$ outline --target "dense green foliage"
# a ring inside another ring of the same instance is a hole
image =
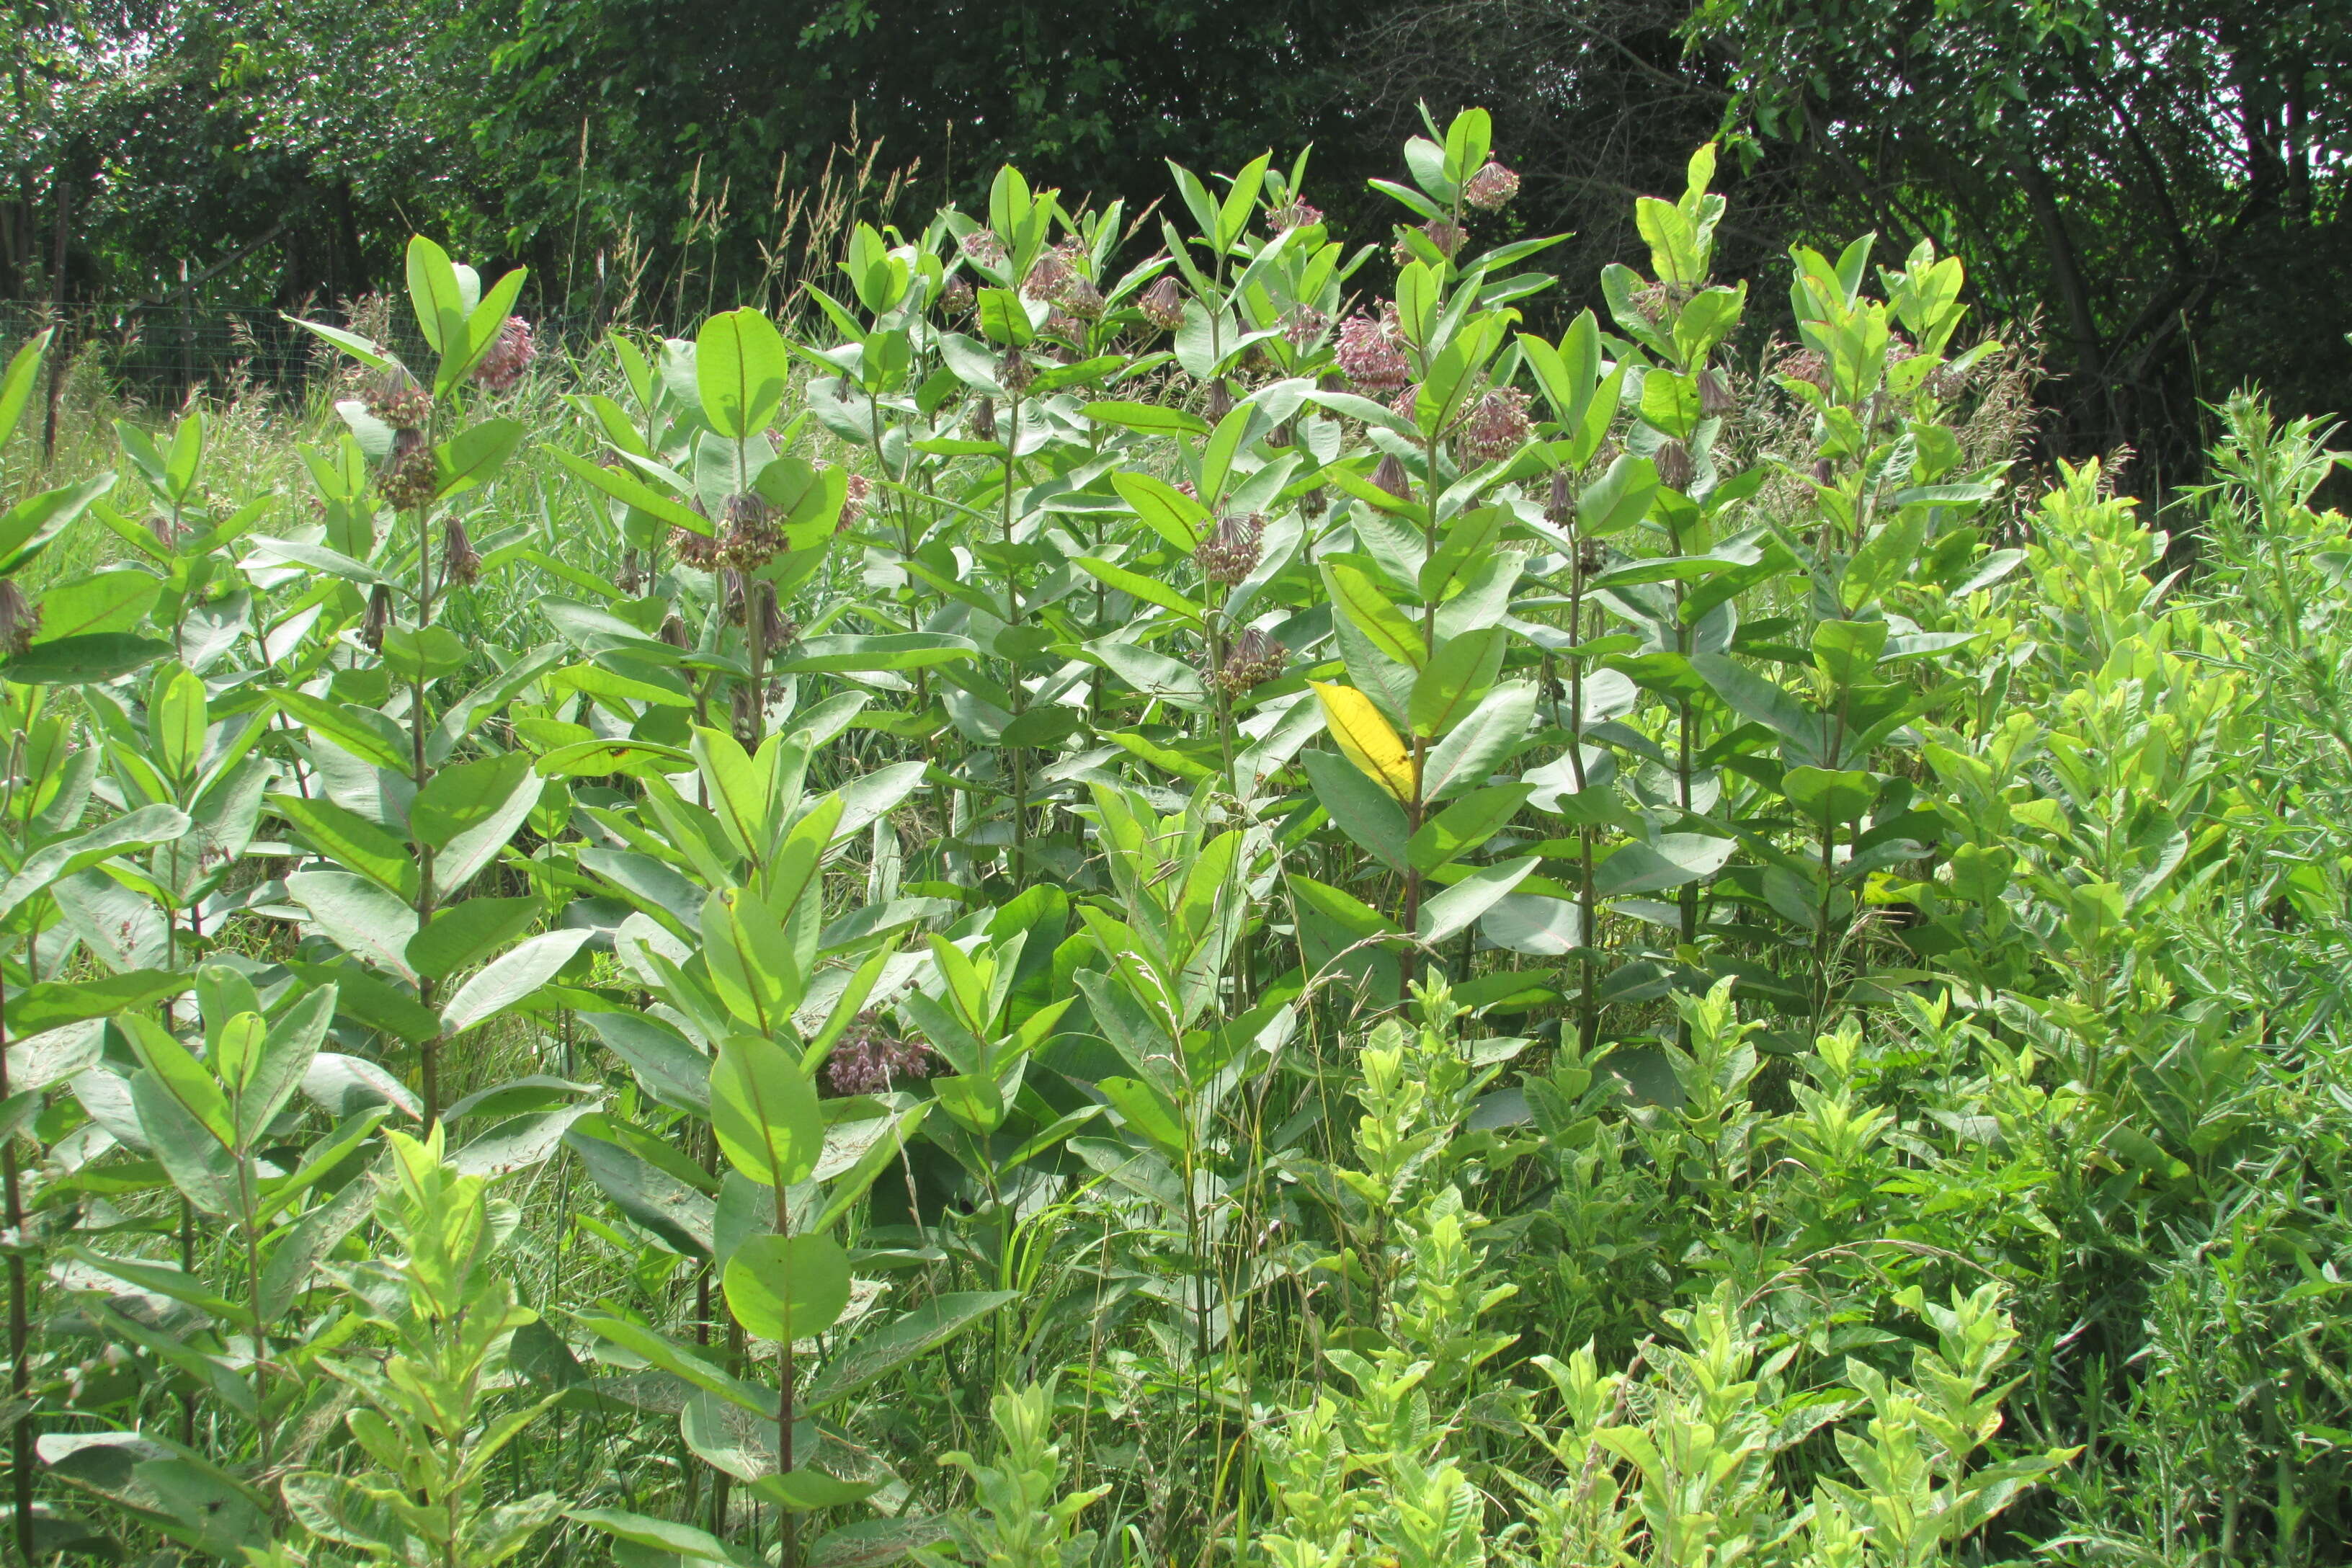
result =
[[[532,351],[517,272],[483,276],[421,237],[404,254],[409,353],[313,323],[347,365],[305,428],[248,404],[118,426],[104,471],[43,469],[32,441],[0,446],[0,1121],[10,1357],[7,1545],[24,1562],[152,1552],[266,1568],[552,1561],[1065,1568],[1095,1563],[1917,1565],[1995,1560],[2336,1563],[2347,1530],[2346,921],[2352,882],[2352,565],[2323,430],[2229,402],[2193,578],[2096,462],[2020,487],[2017,362],[1974,325],[1963,262],[1935,248],[1795,248],[1776,278],[1797,334],[1759,364],[1734,353],[1752,283],[1720,273],[1715,147],[1634,214],[1642,247],[1565,303],[1541,238],[1504,242],[1517,183],[1475,110],[1407,145],[1391,288],[1350,314],[1366,279],[1293,166],[1178,179],[1157,254],[1127,245],[1129,221],[998,171],[984,203],[902,239],[857,226],[803,321],[730,309],[683,339],[619,332],[576,363]],[[36,402],[40,340],[0,375],[0,444]]]

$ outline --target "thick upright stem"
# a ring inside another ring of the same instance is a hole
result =
[[[1002,501],[1002,540],[1006,557],[1007,629],[1017,629],[1023,622],[1020,574],[1013,559],[1015,488],[1017,481],[1017,451],[1023,399],[1017,392],[1011,397]],[[1013,775],[1013,847],[1012,870],[1016,878],[1024,873],[1027,862],[1028,784],[1026,748],[1016,745],[1008,749]],[[1027,693],[1021,675],[1017,642],[1008,672],[1008,689],[1015,719],[1025,712]]]
[[[37,1429],[28,1406],[23,1405],[29,1390],[28,1342],[29,1334],[28,1284],[22,1250],[12,1249],[7,1258],[10,1394],[23,1411],[12,1425],[11,1442],[14,1532],[19,1561],[28,1566],[37,1561],[33,1527],[34,1488]],[[0,1187],[5,1187],[5,1217],[12,1237],[21,1244],[24,1219],[19,1173],[13,1134],[0,1142]],[[6,1032],[5,996],[0,996],[0,1102],[12,1094],[6,1066]]]
[[[795,1353],[789,1322],[779,1348],[778,1446],[779,1471],[789,1475],[795,1468],[793,1436],[796,1386]],[[779,1568],[799,1568],[800,1559],[796,1515],[788,1508],[780,1508],[781,1552]],[[791,1235],[788,1197],[781,1179],[774,1187],[776,1233],[783,1237]],[[792,1285],[788,1271],[781,1293],[786,1300],[792,1299]],[[789,1270],[789,1251],[781,1254]]]

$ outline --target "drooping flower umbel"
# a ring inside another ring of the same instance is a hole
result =
[[[1412,375],[1398,325],[1395,306],[1387,303],[1378,318],[1362,314],[1349,317],[1340,326],[1336,355],[1339,368],[1360,392],[1391,392],[1404,385]]]
[[[725,509],[723,526],[718,542],[717,558],[740,574],[752,572],[785,550],[786,538],[774,515],[774,509],[760,495],[744,493],[729,496]]]
[[[1194,561],[1209,582],[1227,588],[1245,581],[1261,558],[1264,518],[1255,512],[1239,519],[1229,514],[1219,519],[1213,531],[1194,549]]]
[[[508,391],[519,381],[537,354],[530,323],[520,316],[509,316],[496,342],[476,366],[472,377],[478,384],[495,392]]]
[[[859,1013],[834,1047],[826,1066],[827,1081],[836,1093],[846,1096],[886,1091],[896,1080],[926,1078],[934,1067],[930,1048],[925,1041],[896,1037],[882,1027],[876,1012],[870,1009]]]
[[[1519,191],[1520,178],[1516,173],[1489,157],[1489,161],[1465,182],[1462,191],[1464,203],[1475,209],[1486,212],[1496,211],[1510,202]]]
[[[438,478],[434,455],[419,430],[413,428],[396,431],[390,458],[377,479],[377,488],[384,501],[397,510],[419,510],[430,504],[438,490]]]
[[[1529,435],[1530,426],[1526,408],[1528,394],[1514,388],[1496,388],[1487,392],[1475,404],[1463,423],[1457,439],[1461,452],[1467,460],[1480,464],[1501,460],[1514,454]]]
[[[1165,331],[1171,331],[1181,325],[1184,318],[1184,301],[1175,279],[1163,275],[1146,289],[1137,301],[1139,311],[1154,326]]]
[[[1233,642],[1223,663],[1206,675],[1209,680],[1230,696],[1240,696],[1281,675],[1286,664],[1289,651],[1285,645],[1257,627],[1245,628]]]

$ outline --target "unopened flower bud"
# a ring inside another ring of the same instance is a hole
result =
[[[1385,454],[1373,472],[1372,482],[1375,487],[1399,500],[1409,500],[1411,495],[1411,480],[1403,464],[1395,454]]]
[[[443,583],[445,587],[450,584],[469,585],[478,579],[482,560],[473,546],[463,521],[452,516],[445,521],[443,538]]]
[[[1230,388],[1222,376],[1211,380],[1206,398],[1205,416],[1212,425],[1220,423],[1234,409],[1234,402]]]
[[[731,727],[738,741],[748,748],[758,743],[758,721],[760,715],[760,705],[754,690],[748,685],[739,684],[733,689],[730,699]]]
[[[951,316],[959,316],[970,311],[976,302],[976,289],[970,278],[960,273],[946,283],[940,295],[939,303],[942,311]]]
[[[1669,438],[1661,442],[1653,454],[1653,462],[1660,482],[1671,489],[1681,491],[1686,489],[1693,478],[1695,467],[1689,449],[1682,441]]]
[[[1545,512],[1546,521],[1555,527],[1564,530],[1572,526],[1576,516],[1575,496],[1570,477],[1565,469],[1558,469],[1552,473]]]
[[[673,610],[666,616],[656,634],[657,640],[676,649],[684,650],[690,647],[688,628],[681,616]]]
[[[162,549],[167,552],[175,552],[181,542],[194,531],[161,514],[150,516],[147,525],[148,531]]]
[[[1697,379],[1697,387],[1700,411],[1703,417],[1718,418],[1729,417],[1737,412],[1738,404],[1727,379],[1718,369],[1710,368],[1701,372]]]
[[[12,657],[25,655],[41,624],[41,612],[28,603],[22,590],[13,579],[0,578],[0,649]]]
[[[1835,473],[1832,461],[1826,458],[1816,458],[1811,470],[1812,480],[1818,485],[1827,487],[1834,484]]]
[[[997,424],[992,398],[982,397],[978,402],[973,417],[973,430],[976,439],[993,442],[997,437]]]
[[[392,592],[388,584],[378,583],[372,588],[360,631],[361,639],[371,648],[380,651],[391,625],[393,607]]]
[[[1017,396],[1024,391],[1034,379],[1034,369],[1023,350],[1016,347],[1006,350],[997,366],[997,380],[1010,393]]]

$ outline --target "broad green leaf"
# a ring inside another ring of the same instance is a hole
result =
[[[782,338],[764,313],[746,307],[707,318],[697,336],[695,374],[705,415],[719,436],[735,440],[747,439],[766,428],[782,406],[789,383],[790,358]]]
[[[95,573],[50,586],[40,593],[40,647],[68,638],[131,632],[144,618],[156,601],[163,584],[145,571],[120,568]]]
[[[1422,632],[1379,588],[1369,574],[1349,563],[1326,561],[1321,568],[1331,601],[1381,654],[1417,669],[1428,663],[1429,652]]]
[[[0,452],[4,452],[33,393],[47,350],[54,335],[54,327],[38,332],[18,349],[0,376]]]
[[[1408,713],[1414,733],[1426,739],[1444,735],[1478,705],[1493,687],[1507,642],[1507,635],[1497,626],[1465,632],[1445,640],[1415,679]]]
[[[13,574],[32,561],[46,545],[114,485],[115,474],[106,473],[69,485],[33,494],[0,513],[0,577]]]
[[[550,982],[593,932],[583,928],[548,931],[526,940],[472,976],[450,1000],[440,1016],[445,1034],[453,1037],[506,1012]]]
[[[470,426],[435,448],[436,500],[445,500],[487,482],[502,467],[521,439],[525,429],[517,420],[497,417]]]
[[[849,1303],[851,1279],[847,1253],[827,1235],[808,1234],[788,1237],[768,1234],[750,1237],[730,1257],[722,1278],[727,1304],[737,1322],[754,1337],[781,1343],[793,1342],[830,1330]]]
[[[763,1185],[790,1184],[808,1179],[823,1152],[824,1127],[813,1084],[793,1053],[768,1039],[738,1034],[721,1044],[709,1078],[711,1121],[722,1151],[744,1177]]]
[[[323,797],[272,796],[270,808],[293,826],[310,847],[346,869],[367,877],[407,906],[414,906],[421,892],[421,873],[411,846],[384,829]]]
[[[1537,787],[1532,784],[1518,783],[1477,789],[1438,813],[1412,835],[1407,852],[1412,865],[1425,873],[1470,854],[1505,826]]]
[[[1299,757],[1318,800],[1342,831],[1392,869],[1402,872],[1407,868],[1410,826],[1404,810],[1388,790],[1361,769],[1330,752],[1307,751]]]
[[[411,238],[406,252],[406,279],[413,308],[425,342],[437,353],[446,353],[452,345],[462,342],[469,307],[461,291],[456,271],[446,253],[436,243],[421,235]]]
[[[150,805],[62,841],[44,847],[29,856],[0,889],[0,918],[5,918],[26,900],[58,881],[121,855],[134,853],[178,839],[188,831],[192,820],[184,813],[168,805]]]
[[[350,871],[313,871],[298,872],[285,879],[289,896],[309,911],[316,927],[347,952],[412,981],[417,977],[406,960],[405,947],[419,928],[415,911],[396,895]]]
[[[418,841],[438,850],[446,847],[461,834],[494,818],[517,792],[528,786],[532,773],[531,757],[518,751],[441,770],[418,792],[410,807],[410,826]]]
[[[1496,902],[1511,892],[1538,864],[1535,858],[1527,858],[1481,868],[1425,900],[1421,908],[1415,936],[1425,944],[1443,942],[1485,914]]]
[[[1112,485],[1134,512],[1173,547],[1190,555],[1210,529],[1212,520],[1206,507],[1162,480],[1139,472],[1121,471],[1112,474]]]
[[[151,1079],[173,1097],[189,1116],[226,1149],[236,1144],[236,1121],[227,1100],[213,1073],[156,1021],[142,1015],[127,1015],[116,1020]]]
[[[1139,600],[1166,607],[1195,625],[1205,622],[1204,608],[1181,592],[1157,580],[1125,569],[1093,556],[1077,557],[1075,563],[1101,582]]]
[[[1535,712],[1537,692],[1532,683],[1514,681],[1495,688],[1465,720],[1430,749],[1422,770],[1423,797],[1433,802],[1481,784],[1507,760],[1525,737]]]

